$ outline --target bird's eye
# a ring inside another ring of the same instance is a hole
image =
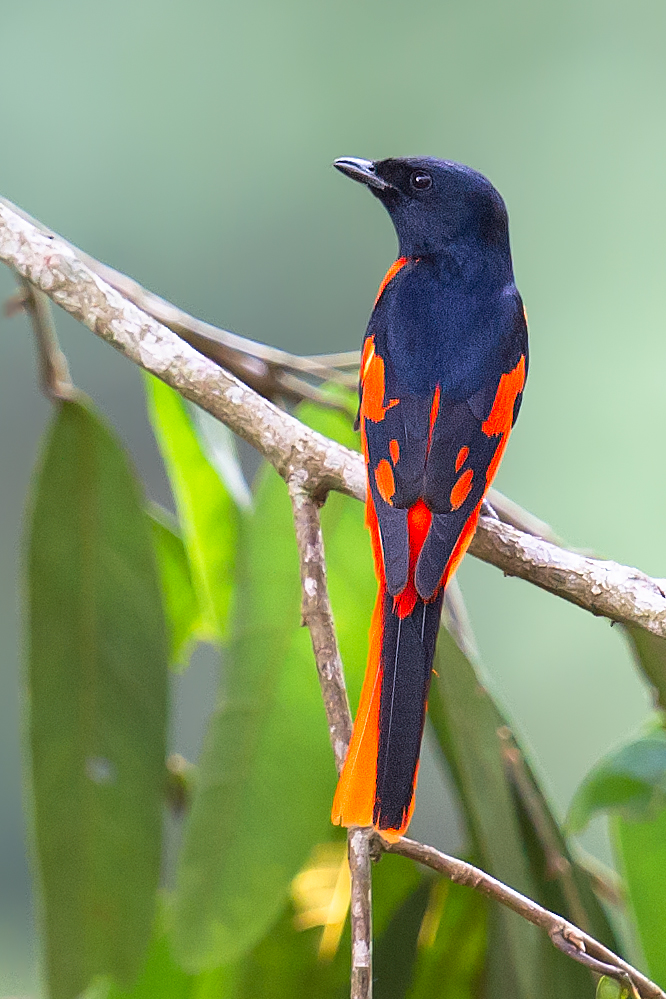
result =
[[[432,185],[432,178],[428,173],[417,171],[411,174],[410,183],[413,189],[421,191],[429,189]]]

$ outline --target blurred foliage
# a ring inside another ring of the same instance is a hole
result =
[[[630,991],[628,987],[614,979],[603,976],[598,981],[596,992],[596,999],[627,999],[630,995]]]
[[[142,497],[122,447],[86,401],[60,403],[48,435],[35,490],[30,528],[28,576],[28,695],[35,861],[40,883],[45,968],[51,999],[74,999],[95,975],[107,973],[126,984],[137,974],[150,933],[160,872],[167,716],[167,641],[149,521],[142,508]]]
[[[662,731],[640,739],[608,755],[593,769],[579,788],[571,804],[568,819],[569,828],[574,832],[580,832],[587,824],[595,812],[613,809],[629,819],[647,819],[666,806],[666,734]]]
[[[625,629],[636,663],[653,689],[654,698],[657,706],[666,713],[666,640],[649,632],[634,626],[630,626]]]
[[[580,786],[571,804],[567,824],[571,831],[580,832],[597,812],[611,813],[612,839],[617,866],[623,876],[632,921],[650,974],[663,988],[666,984],[666,884],[662,873],[666,870],[666,734],[663,727],[663,717],[661,712],[647,728],[646,733],[634,741],[611,752],[596,765]],[[646,643],[651,650],[655,643]]]
[[[287,490],[272,468],[260,469],[250,505],[223,482],[235,460],[224,437],[215,467],[209,460],[212,429],[199,441],[200,424],[172,390],[155,382],[147,384],[152,419],[176,501],[177,520],[143,505],[121,445],[85,403],[60,405],[37,480],[31,523],[29,716],[36,851],[40,880],[45,977],[49,999],[74,999],[87,987],[86,999],[253,999],[257,996],[342,999],[349,987],[349,879],[342,832],[328,823],[335,773],[308,632],[301,625],[298,562]],[[598,883],[577,860],[520,743],[488,690],[459,597],[449,627],[439,638],[429,715],[442,769],[450,774],[466,821],[468,850],[487,871],[588,930],[617,951],[621,946],[594,891]],[[546,936],[514,914],[399,857],[385,856],[374,870],[375,995],[380,999],[523,999],[593,994],[590,973],[552,947]],[[353,701],[357,699],[364,669],[375,582],[362,504],[335,493],[321,510],[331,597]],[[203,754],[193,780],[185,760],[164,765],[168,660],[185,667],[193,645],[204,638],[224,645],[224,668]],[[653,975],[661,975],[665,895],[654,875],[666,863],[664,812],[639,826],[617,818],[614,829],[634,922]],[[596,809],[658,802],[666,760],[663,732],[659,728],[602,762],[580,790],[573,812],[577,831]],[[162,807],[167,802],[186,814],[173,887],[158,895]],[[312,427],[350,446],[357,446],[349,415],[307,404],[297,414]],[[188,793],[174,797],[174,781],[185,774]]]
[[[226,636],[231,598],[236,548],[237,518],[233,500],[219,476],[207,459],[187,413],[186,402],[170,388],[152,376],[146,376],[149,415],[169,477],[197,601],[201,612],[201,638],[219,642]]]

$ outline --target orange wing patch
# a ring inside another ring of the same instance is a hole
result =
[[[392,399],[384,406],[385,390],[385,367],[384,360],[374,352],[374,337],[367,337],[364,347],[361,368],[362,394],[360,410],[361,416],[380,423],[388,410],[399,403],[399,399]]]
[[[398,440],[392,438],[389,443],[389,448],[391,459],[394,465],[394,466],[398,463],[400,454],[400,449]]]
[[[507,433],[511,428],[515,400],[523,388],[525,380],[525,359],[524,354],[512,372],[502,374],[497,390],[491,411],[489,415],[482,425],[483,432],[488,436],[492,436]]]
[[[450,497],[450,501],[452,510],[457,510],[464,503],[471,489],[474,473],[471,468],[465,471],[458,479],[451,490]]]
[[[500,440],[486,473],[486,481],[489,486],[496,473],[502,458],[512,426],[514,406],[516,399],[524,387],[525,379],[525,359],[524,354],[514,369],[510,372],[502,375],[498,387],[490,414],[482,425],[482,431],[488,436],[500,436]]]
[[[381,459],[375,471],[375,481],[379,492],[383,500],[391,505],[395,492],[395,482],[392,467],[386,459]]]
[[[460,448],[460,449],[456,458],[455,467],[455,471],[459,472],[466,460],[469,454],[469,446],[464,446]]]

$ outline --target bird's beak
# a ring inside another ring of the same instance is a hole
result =
[[[371,161],[358,158],[348,157],[345,157],[334,160],[333,166],[349,177],[372,188],[379,190],[388,190],[394,186],[382,178],[376,173],[375,164]]]

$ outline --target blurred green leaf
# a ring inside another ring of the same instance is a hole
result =
[[[373,976],[377,994],[382,999],[404,999],[413,980],[417,955],[417,945],[421,928],[430,897],[430,885],[427,880],[421,878],[421,882],[399,906],[394,913],[385,931],[374,947]]]
[[[227,426],[207,412],[199,407],[191,405],[190,409],[205,455],[222,480],[237,506],[243,510],[252,506],[252,495],[244,475],[238,456],[236,439],[233,433]]]
[[[351,945],[348,916],[336,953],[329,957],[322,957],[319,952],[322,928],[296,930],[294,908],[289,904],[278,921],[260,942],[239,964],[238,976],[239,986],[232,999],[251,999],[268,994],[266,983],[270,983],[270,999],[346,999],[349,995],[350,956]],[[373,930],[376,952],[374,982],[376,999],[387,999],[392,984],[390,980],[391,952],[385,941],[397,928],[393,918],[420,889],[424,876],[413,862],[397,856],[384,856],[379,864],[373,866]]]
[[[107,986],[107,991],[99,999],[235,999],[236,970],[234,966],[217,968],[197,975],[189,975],[173,959],[167,933],[166,906],[162,907],[141,974],[133,987],[126,991],[112,984]]]
[[[270,468],[263,471],[253,511],[241,522],[238,559],[238,581],[233,632],[225,657],[225,676],[220,703],[211,722],[201,762],[200,775],[184,845],[178,879],[174,948],[186,967],[191,971],[235,960],[257,942],[280,913],[291,881],[305,862],[314,844],[331,836],[330,809],[336,779],[325,716],[308,634],[300,623],[300,580],[290,501],[284,484]],[[361,504],[335,495],[322,511],[332,590],[341,598],[334,607],[354,686],[360,686],[367,651],[367,628],[374,596],[374,584]],[[357,574],[370,574],[370,592],[358,594],[355,573],[346,573],[352,551]],[[351,436],[350,422],[342,417],[337,430]],[[324,412],[320,418],[327,423],[340,414]],[[316,420],[320,412],[315,408],[308,415]]]
[[[666,640],[643,629],[635,626],[625,626],[624,630],[637,663],[656,692],[659,706],[662,710],[666,712]]]
[[[597,984],[596,993],[596,999],[628,999],[630,994],[627,986],[612,978],[602,975]]]
[[[650,974],[662,988],[666,987],[666,809],[662,809],[657,816],[648,821],[630,821],[620,814],[611,819],[611,830],[619,868],[624,876],[630,907],[635,917],[639,938]]]
[[[440,744],[452,768],[477,854],[483,867],[496,877],[530,897],[535,897],[537,893],[525,852],[511,786],[506,773],[497,732],[499,726],[496,708],[470,663],[447,630],[442,626],[438,639],[435,667],[429,702],[429,716]],[[501,910],[490,924],[491,942],[498,932],[501,942],[496,945],[504,952],[504,972],[500,979],[502,994],[530,998],[540,991],[540,950],[539,931],[512,912]]]
[[[145,381],[149,415],[171,485],[183,539],[190,564],[191,575],[201,613],[203,635],[209,639],[223,640],[227,636],[238,532],[238,512],[229,492],[205,455],[184,401],[175,391],[154,377],[148,376]]]
[[[413,982],[407,994],[408,999],[474,999],[479,995],[485,964],[487,940],[487,901],[480,894],[441,878],[431,884],[428,905],[419,931],[418,953]]]
[[[349,993],[349,965],[350,939],[348,925],[332,960],[321,960],[318,953],[321,931],[319,927],[300,931],[295,928],[295,912],[290,902],[285,907],[277,922],[239,965],[237,986],[232,999],[257,999],[266,995],[273,999],[346,999]]]
[[[206,634],[200,619],[200,611],[193,585],[187,553],[176,524],[166,511],[154,504],[149,504],[148,511],[152,528],[152,537],[158,565],[165,613],[170,639],[170,663],[173,668],[182,668],[187,664],[191,643]]]
[[[71,999],[82,991],[96,974],[109,974],[127,985],[138,971],[150,935],[160,863],[167,698],[167,642],[149,522],[142,508],[141,493],[122,447],[86,403],[62,402],[49,432],[37,480],[30,529],[28,567],[29,625],[28,700],[36,856],[40,885],[48,986],[51,999]]]
[[[397,855],[384,854],[380,862],[372,865],[373,915],[373,931],[375,938],[379,938],[387,931],[397,909],[420,887],[424,877],[423,869],[419,865],[408,859]]]
[[[238,586],[232,635],[225,654],[225,675],[219,704],[211,720],[200,764],[199,780],[186,833],[178,878],[174,946],[189,971],[233,961],[259,939],[282,908],[290,880],[305,860],[314,841],[325,836],[326,814],[321,812],[322,782],[332,794],[333,772],[325,779],[331,763],[316,676],[310,661],[307,632],[300,628],[300,583],[290,504],[284,484],[272,469],[265,469],[253,512],[241,523],[237,566]]]
[[[655,733],[612,752],[602,759],[586,777],[577,790],[571,803],[567,820],[568,827],[575,833],[583,830],[595,813],[606,810],[618,811],[627,818],[648,818],[666,804],[666,733]]]

